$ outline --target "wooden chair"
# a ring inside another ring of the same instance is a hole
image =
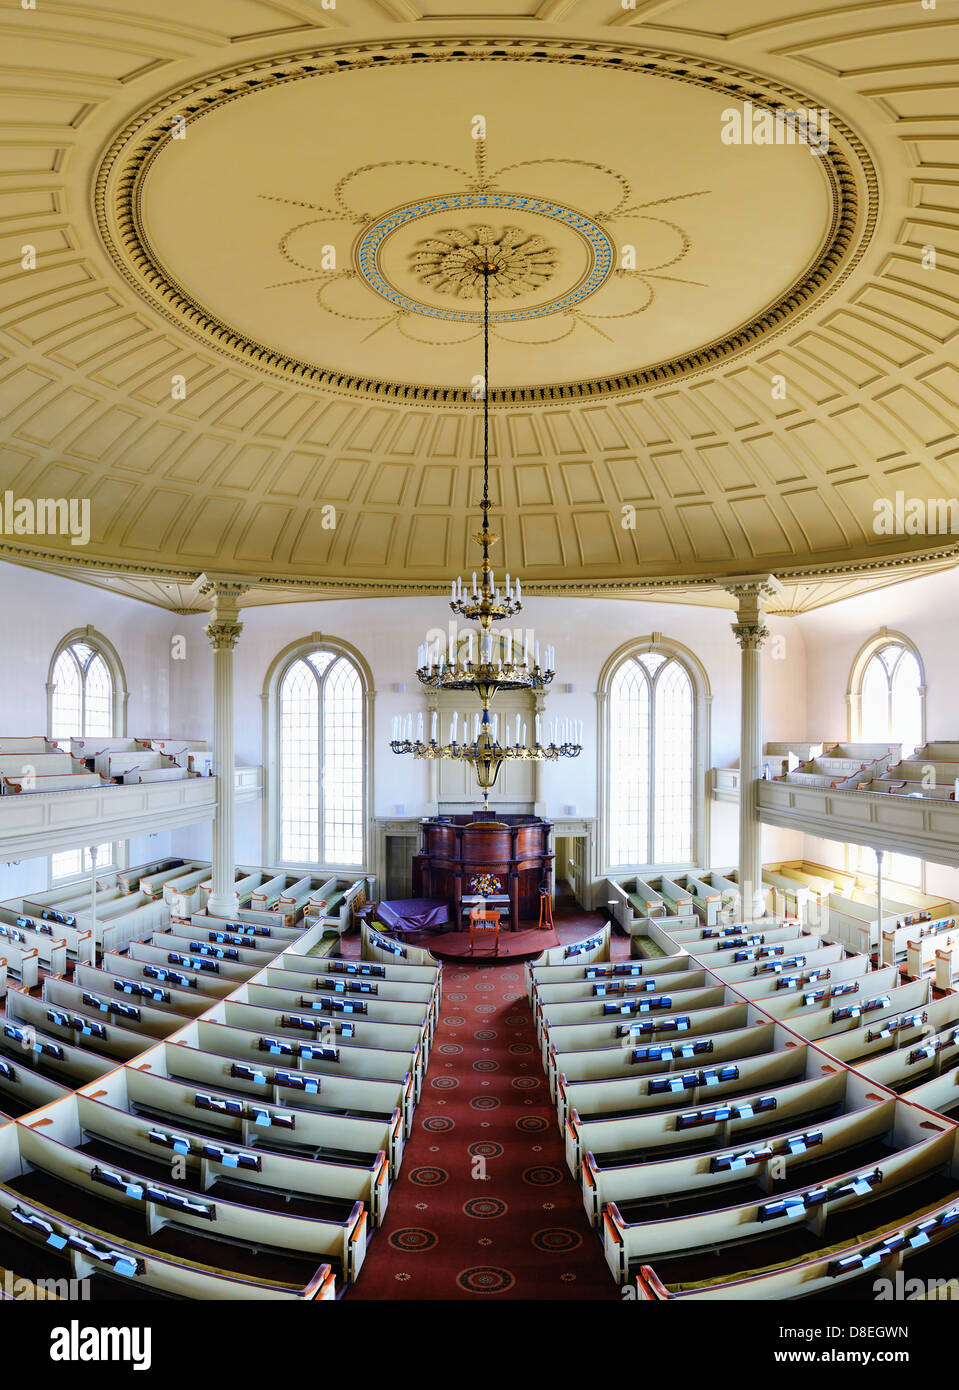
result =
[[[474,953],[475,942],[477,933],[482,940],[483,934],[492,932],[494,944],[493,954],[498,956],[498,950],[500,927],[500,915],[497,909],[483,909],[477,906],[470,909],[469,917],[470,943],[470,954]]]
[[[539,895],[539,912],[538,929],[545,930],[553,929],[553,923],[551,897],[549,889],[541,889]]]

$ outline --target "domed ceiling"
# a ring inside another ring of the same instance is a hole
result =
[[[877,498],[954,496],[959,374],[956,358],[959,179],[951,152],[959,126],[949,94],[959,76],[959,29],[922,7],[821,4],[813,16],[780,0],[635,0],[634,8],[593,0],[496,0],[495,15],[463,0],[455,12],[406,0],[219,0],[199,11],[182,0],[141,0],[133,13],[111,2],[70,10],[11,12],[3,46],[8,138],[0,146],[6,273],[0,307],[0,485],[16,496],[89,497],[92,535],[83,547],[64,537],[0,534],[0,557],[43,566],[177,608],[193,606],[199,572],[247,576],[253,600],[429,590],[472,567],[481,469],[482,287],[474,269],[477,252],[491,256],[491,490],[504,561],[528,586],[727,602],[725,577],[774,571],[786,586],[775,606],[790,612],[954,561],[956,536],[876,534]],[[812,113],[807,139],[792,113]]]

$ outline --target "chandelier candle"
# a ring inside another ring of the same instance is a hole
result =
[[[473,571],[471,588],[464,590],[462,576],[451,583],[450,609],[465,621],[479,623],[479,632],[467,631],[465,644],[451,631],[445,661],[439,641],[419,645],[417,678],[428,690],[472,691],[480,701],[482,714],[474,714],[472,743],[467,716],[463,716],[462,744],[457,742],[458,715],[452,714],[449,744],[437,744],[437,714],[432,714],[430,743],[423,742],[423,715],[418,716],[416,742],[412,739],[413,717],[393,719],[391,748],[397,754],[410,754],[419,759],[453,759],[470,763],[483,794],[485,809],[503,761],[555,761],[561,757],[577,757],[581,752],[582,723],[574,725],[564,720],[562,741],[557,741],[558,721],[552,721],[548,745],[542,743],[543,728],[540,714],[535,716],[535,743],[528,747],[526,726],[517,714],[514,744],[509,744],[509,729],[504,720],[504,745],[499,744],[498,718],[490,716],[490,704],[499,690],[544,691],[554,678],[554,647],[546,644],[541,662],[541,645],[530,630],[514,644],[510,630],[495,634],[491,624],[513,617],[522,610],[521,581],[506,574],[503,588],[497,588],[489,556],[490,548],[499,538],[490,529],[489,466],[489,280],[502,269],[493,258],[477,262],[476,273],[482,277],[484,305],[483,323],[484,361],[483,386],[484,462],[481,530],[472,537],[483,548],[480,580]]]

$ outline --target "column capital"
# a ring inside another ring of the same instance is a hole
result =
[[[204,631],[208,638],[214,651],[227,650],[233,650],[243,629],[243,624],[232,620],[216,618],[205,626]]]
[[[760,621],[758,622],[738,622],[731,625],[731,629],[738,643],[743,650],[753,650],[761,648],[764,642],[769,635],[769,629]]]

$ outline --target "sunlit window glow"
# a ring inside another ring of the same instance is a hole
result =
[[[692,856],[694,799],[694,690],[686,669],[676,660],[655,652],[624,660],[611,679],[608,701],[608,761],[609,859],[612,867],[688,863]]]
[[[52,680],[53,687],[51,721],[51,736],[54,740],[84,737],[112,736],[115,693],[112,674],[102,654],[87,642],[77,641],[64,648],[59,654],[54,665]]]

